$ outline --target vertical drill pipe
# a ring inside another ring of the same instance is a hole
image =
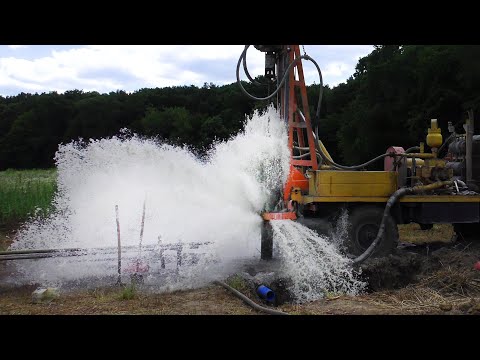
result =
[[[117,283],[120,284],[121,282],[121,244],[120,231],[119,216],[118,209],[118,205],[115,205],[116,219],[117,232],[118,248],[118,266],[117,270],[118,272],[118,276]]]
[[[468,186],[472,180],[472,147],[474,128],[474,123],[473,110],[468,110],[468,115],[466,137],[466,182]]]

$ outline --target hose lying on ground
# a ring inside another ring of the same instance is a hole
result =
[[[410,194],[417,193],[421,191],[433,190],[441,187],[447,185],[453,184],[453,181],[441,181],[431,184],[399,189],[391,196],[387,202],[382,219],[379,230],[376,237],[365,252],[353,260],[353,264],[357,265],[361,263],[371,256],[375,248],[377,247],[381,240],[385,231],[385,224],[387,219],[390,215],[390,211],[391,207],[395,204],[398,199],[405,195]]]
[[[215,281],[214,283],[223,287],[231,292],[247,304],[253,308],[259,311],[272,315],[287,315],[289,314],[283,312],[271,309],[261,306],[257,304],[247,297],[235,289],[231,287],[227,284],[223,282],[219,281]]]

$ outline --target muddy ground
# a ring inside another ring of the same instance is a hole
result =
[[[330,294],[324,299],[305,304],[297,305],[285,303],[275,308],[290,314],[473,314],[480,315],[480,271],[474,269],[474,264],[480,260],[480,239],[450,241],[453,234],[450,226],[436,224],[432,230],[421,231],[416,224],[400,227],[400,235],[403,242],[396,252],[384,258],[371,259],[363,267],[363,274],[369,285],[367,292],[359,296],[354,297],[337,294]],[[0,314],[183,314],[248,315],[259,314],[222,287],[214,285],[194,290],[181,291],[165,294],[153,294],[127,288],[115,286],[86,290],[78,290],[61,293],[60,297],[49,302],[36,304],[32,302],[32,293],[37,286],[7,287],[0,284]],[[260,300],[239,281],[229,283],[257,302]]]

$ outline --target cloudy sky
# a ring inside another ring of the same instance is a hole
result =
[[[124,90],[130,92],[143,88],[183,85],[200,85],[211,82],[220,85],[234,82],[236,65],[244,45],[77,45],[0,45],[0,96],[16,95],[21,92],[38,93],[53,91],[62,92],[67,90],[78,89],[103,93],[118,90]],[[372,45],[305,45],[306,52],[316,60],[321,67],[325,84],[333,86],[346,80],[354,71],[358,58],[366,55],[374,49]],[[264,54],[251,47],[248,53],[247,62],[252,76],[264,74]],[[304,66],[307,84],[318,83],[318,76],[313,65],[309,63]]]

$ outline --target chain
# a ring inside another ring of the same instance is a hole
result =
[[[304,45],[302,45],[302,48],[305,56],[306,55],[308,54],[306,53]]]

